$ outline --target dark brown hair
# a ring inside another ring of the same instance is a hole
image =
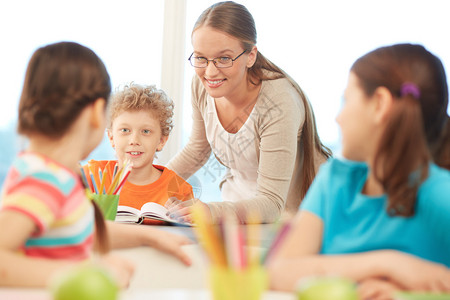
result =
[[[61,42],[42,47],[36,50],[30,60],[27,69],[19,105],[18,122],[18,132],[29,137],[37,134],[56,139],[61,138],[68,130],[86,106],[93,104],[97,99],[102,98],[108,101],[111,90],[110,77],[101,59],[90,49],[73,42]],[[97,245],[100,252],[106,252],[108,248],[107,232],[102,214],[94,203],[95,211],[96,233]]]
[[[19,105],[19,112],[18,133],[25,135],[40,134],[54,138],[63,136],[85,107],[95,102],[99,97],[108,101],[111,90],[110,78],[102,61],[92,50],[73,42],[61,42],[55,44],[51,44],[36,50],[30,60],[26,73]]]
[[[373,171],[376,177],[382,184],[388,196],[388,212],[395,215],[410,216],[414,214],[414,209],[418,187],[428,177],[428,164],[433,158],[437,165],[449,169],[449,118],[446,111],[448,103],[448,90],[444,68],[440,60],[420,45],[404,44],[395,45],[379,48],[359,58],[353,65],[351,70],[358,78],[361,86],[367,96],[371,96],[378,87],[384,87],[388,89],[395,99],[394,105],[376,153]],[[402,93],[402,86],[406,83],[413,83],[419,90],[421,95],[417,97],[409,93]]]
[[[113,94],[108,114],[108,128],[111,129],[114,119],[121,113],[125,111],[138,111],[145,110],[154,115],[159,121],[161,129],[161,134],[168,137],[173,127],[173,117],[174,103],[163,90],[157,89],[154,85],[144,86],[131,83],[129,85],[125,85],[122,89]]]
[[[259,84],[264,80],[272,80],[282,78],[287,78],[297,91],[302,99],[305,110],[305,120],[302,131],[303,153],[304,151],[302,175],[303,181],[301,184],[301,197],[303,198],[307,191],[315,176],[314,153],[316,149],[323,157],[328,158],[332,155],[331,150],[324,146],[321,142],[318,135],[313,110],[306,96],[300,87],[290,76],[264,56],[258,51],[256,60],[253,66],[248,69],[248,80],[255,85]],[[194,26],[193,32],[201,26],[208,26],[220,31],[224,32],[240,40],[243,49],[250,52],[256,43],[257,37],[256,29],[254,20],[252,16],[245,6],[231,1],[217,3],[206,9],[200,16]]]

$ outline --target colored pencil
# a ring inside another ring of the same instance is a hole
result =
[[[90,175],[91,180],[94,190],[95,193],[98,194],[98,189],[95,181],[94,176],[92,173],[88,174]]]
[[[290,222],[286,222],[279,231],[277,235],[274,239],[271,245],[262,258],[262,262],[263,264],[269,261],[269,260],[274,254],[278,249],[282,242],[288,234],[291,228],[291,224]]]
[[[194,219],[197,225],[195,231],[198,235],[199,239],[203,241],[203,245],[205,248],[206,252],[213,264],[224,267],[227,265],[223,243],[219,237],[217,231],[213,228],[212,224],[208,223],[202,206],[197,204],[193,207],[192,211],[194,216]]]
[[[107,176],[108,171],[105,167],[103,174],[99,168],[99,173],[101,180],[100,192],[104,194],[106,194],[106,191],[105,184]]]
[[[93,186],[92,188],[90,184],[89,186],[89,183],[87,179],[86,175],[83,168],[80,165],[80,169],[82,180],[84,184],[85,188],[89,188],[92,193],[94,192]]]
[[[115,189],[113,193],[114,195],[119,193],[121,189],[131,172],[131,168],[127,171],[126,171],[125,175],[123,177],[120,182]]]
[[[249,212],[247,219],[247,227],[246,225],[247,231],[247,252],[248,264],[251,266],[256,266],[260,262],[259,253],[260,249],[256,249],[258,242],[261,238],[260,233],[260,220],[254,212]]]

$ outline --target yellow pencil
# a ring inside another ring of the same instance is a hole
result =
[[[201,205],[198,204],[194,205],[192,210],[195,223],[196,223],[195,231],[200,239],[203,240],[205,250],[214,264],[224,267],[226,267],[226,259],[223,244],[220,240],[212,225],[207,222],[205,214]]]
[[[122,174],[127,167],[130,161],[131,160],[125,160],[124,165],[120,167],[115,175],[113,175],[114,177],[112,180],[112,182],[107,192],[107,194],[108,194],[112,195],[116,189],[116,188],[120,181]]]
[[[107,192],[107,194],[108,194],[112,195],[119,181],[121,173],[122,173],[123,168],[120,168],[114,177],[110,186]]]
[[[259,253],[260,249],[256,249],[258,245],[257,246],[257,241],[260,240],[260,219],[255,212],[248,212],[247,225],[247,243],[248,263],[251,268],[259,264],[260,260]]]

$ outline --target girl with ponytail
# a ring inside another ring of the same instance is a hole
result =
[[[88,199],[79,175],[79,161],[84,159],[101,141],[105,133],[106,109],[111,90],[110,77],[103,62],[91,49],[73,42],[58,42],[37,49],[29,61],[19,105],[18,119],[18,132],[28,139],[27,147],[18,156],[13,163],[4,184],[0,201],[0,286],[43,287],[62,270],[84,263],[93,262],[94,249],[99,255],[98,262],[111,272],[120,287],[127,287],[134,271],[132,264],[116,255],[108,253],[109,248],[141,246],[152,246],[175,256],[189,266],[190,260],[180,246],[190,242],[187,238],[151,228],[137,228],[104,220],[102,213],[94,203]]]
[[[347,87],[344,95],[345,103],[337,119],[342,131],[343,156],[346,160],[330,159],[321,169],[306,196],[294,221],[294,227],[278,254],[271,263],[272,285],[275,289],[293,290],[296,281],[305,276],[337,274],[351,278],[360,283],[359,288],[361,299],[392,299],[395,290],[450,292],[450,235],[448,231],[450,223],[449,118],[447,114],[448,100],[448,89],[445,72],[441,61],[421,45],[398,44],[377,49],[359,58],[351,68]]]

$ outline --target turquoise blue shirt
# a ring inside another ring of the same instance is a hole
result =
[[[429,167],[429,176],[419,187],[414,217],[391,216],[386,212],[387,196],[368,196],[361,193],[368,175],[368,166],[363,163],[331,159],[321,167],[302,204],[300,209],[311,212],[323,220],[324,226],[321,254],[338,254],[362,252],[383,249],[394,249],[418,256],[425,259],[444,264],[450,268],[450,171],[440,168],[433,164]]]

